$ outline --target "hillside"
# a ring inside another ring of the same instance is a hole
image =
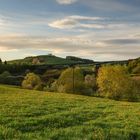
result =
[[[50,54],[46,55],[33,56],[27,57],[23,59],[12,60],[7,62],[9,64],[19,64],[36,65],[65,65],[82,64],[94,64],[98,66],[99,65],[118,65],[116,64],[123,65],[127,65],[132,62],[138,64],[140,62],[140,58],[132,59],[128,60],[114,61],[101,61],[103,62],[94,61],[90,59],[85,59],[73,56],[66,56],[66,58],[57,57],[57,56]]]
[[[23,59],[19,59],[10,61],[8,61],[8,64],[23,64],[38,65],[44,65],[48,64],[48,65],[52,64],[54,65],[61,64],[59,65],[70,64],[80,64],[93,63],[93,61],[92,60],[77,58],[79,57],[73,57],[78,59],[69,59],[69,57],[67,58],[68,57],[64,58],[59,57],[49,54],[51,55],[43,55],[31,57],[33,56],[30,57],[27,57]]]
[[[49,93],[34,91],[25,90],[12,87],[0,86],[0,140],[24,139],[29,140],[33,139],[37,139],[42,140],[42,139],[61,140],[79,140],[83,139],[88,140],[106,140],[110,139],[117,140],[136,140],[140,139],[140,103],[135,103],[115,101],[107,99],[103,99],[99,98],[76,95],[63,94],[55,93]]]
[[[134,76],[140,76],[140,58],[135,59],[129,60],[129,66],[128,64],[129,70]]]

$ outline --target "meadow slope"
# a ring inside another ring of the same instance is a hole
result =
[[[34,91],[25,90],[14,87],[9,87],[1,85],[0,88],[0,140],[10,140],[14,139],[19,140],[19,139],[24,140],[78,140],[107,140],[111,139],[116,140],[140,140],[140,103],[132,103],[128,102],[116,101],[105,99],[75,95],[54,93],[50,93]]]

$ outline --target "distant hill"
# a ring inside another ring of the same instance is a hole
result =
[[[140,63],[140,57],[135,59],[131,59],[127,60],[130,62],[134,61],[132,62]]]
[[[67,56],[66,59],[68,60],[75,61],[79,63],[88,63],[89,64],[95,62],[93,60],[87,59],[83,59],[78,57],[72,56]]]
[[[57,56],[50,54],[49,55],[45,55],[33,56],[27,57],[23,59],[19,59],[6,62],[9,64],[19,64],[36,65],[64,65],[81,64],[87,64],[104,65],[109,65],[107,64],[114,65],[118,64],[122,65],[126,64],[126,65],[130,63],[131,62],[139,63],[140,62],[140,58],[127,60],[117,61],[109,61],[99,62],[88,59],[85,59],[73,56],[66,56],[66,58],[57,57]]]
[[[69,64],[67,65],[74,64],[88,64],[86,63],[90,64],[94,62],[93,60],[78,58],[79,57],[68,56],[65,58],[58,57],[54,55],[50,54],[49,55],[45,55],[35,56],[27,57],[23,59],[19,59],[10,61],[8,61],[8,64],[21,64],[36,65],[60,65],[58,64],[62,65],[67,64],[65,65]]]

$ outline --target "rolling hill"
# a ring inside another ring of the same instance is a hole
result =
[[[93,61],[92,60],[84,59],[76,57],[69,56],[65,58],[58,57],[50,54],[51,55],[45,55],[35,56],[27,57],[23,59],[11,60],[13,61],[8,61],[8,64],[22,64],[37,65],[60,65],[58,64],[62,65],[69,64],[67,65],[72,64],[80,64],[93,63]]]
[[[128,60],[112,61],[94,61],[90,59],[85,59],[73,56],[66,56],[66,58],[58,57],[54,55],[50,54],[46,55],[33,56],[27,57],[23,59],[12,60],[7,62],[9,64],[18,64],[35,65],[68,65],[85,64],[93,64],[98,66],[99,65],[118,65],[116,64],[123,65],[127,65],[131,62],[139,63],[140,59],[140,58],[132,59]]]

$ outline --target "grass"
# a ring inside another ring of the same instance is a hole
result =
[[[140,140],[140,103],[132,103],[128,102],[114,101],[107,99],[103,99],[99,98],[76,95],[42,92],[25,90],[14,87],[10,87],[1,85],[0,88],[0,140],[63,140]]]
[[[31,65],[33,61],[34,58],[39,58],[37,59],[42,60],[44,61],[39,63],[41,66],[43,64],[44,65],[49,64],[50,65],[54,65],[58,64],[61,65],[70,64],[74,64],[78,63],[78,61],[74,61],[59,57],[55,56],[51,55],[53,56],[47,55],[40,55],[42,56],[31,57],[27,57],[23,59],[14,60],[10,61],[8,61],[8,64],[20,64],[18,63],[23,64],[27,64]]]

